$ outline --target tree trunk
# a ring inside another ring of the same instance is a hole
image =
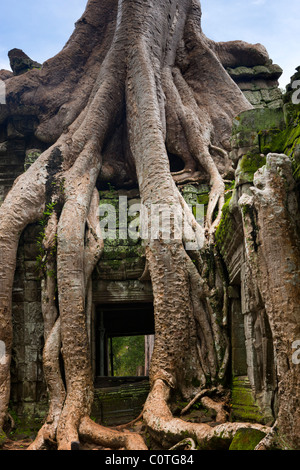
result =
[[[45,375],[50,395],[50,408],[47,421],[30,449],[44,448],[56,438],[58,449],[70,449],[79,445],[80,437],[91,439],[113,448],[147,449],[140,436],[108,430],[92,422],[89,418],[93,395],[92,375],[87,326],[87,292],[91,274],[101,255],[103,244],[97,223],[97,204],[96,183],[100,173],[103,181],[117,181],[120,186],[137,181],[142,201],[147,210],[163,205],[171,215],[171,230],[167,237],[162,232],[151,238],[151,218],[143,221],[143,229],[149,233],[145,248],[153,288],[155,317],[155,343],[150,372],[151,390],[144,411],[144,419],[153,436],[159,437],[165,445],[176,442],[188,433],[200,444],[224,439],[227,444],[238,429],[250,425],[229,423],[213,430],[205,425],[193,425],[174,419],[169,407],[171,397],[182,396],[189,400],[202,388],[219,384],[223,379],[228,357],[226,327],[221,326],[222,312],[215,312],[211,300],[214,293],[205,276],[205,261],[224,202],[224,175],[228,170],[229,140],[233,116],[252,107],[224,68],[235,64],[236,57],[246,65],[267,63],[268,55],[262,46],[236,42],[218,44],[206,38],[201,29],[201,8],[197,0],[118,0],[89,0],[86,10],[62,52],[44,64],[41,70],[32,70],[21,76],[8,78],[6,113],[29,114],[34,110],[40,120],[34,136],[49,147],[15,184],[0,209],[1,340],[6,348],[5,362],[0,364],[0,426],[3,426],[9,398],[9,369],[12,337],[11,314],[11,295],[19,236],[26,225],[41,218],[46,207],[52,213],[45,223],[44,249],[47,262],[57,270],[58,307],[43,305],[45,324]],[[211,189],[205,228],[200,227],[182,197],[175,183],[196,180],[200,176],[210,183]],[[171,175],[168,153],[179,156],[185,165],[181,174]],[[61,346],[65,374],[63,378],[57,364]],[[44,283],[46,293],[53,287],[46,272]],[[54,236],[57,240],[57,254],[51,254]],[[198,242],[197,248],[189,251],[187,243]],[[185,223],[184,234],[179,230],[183,219]],[[225,303],[225,291],[219,299]]]

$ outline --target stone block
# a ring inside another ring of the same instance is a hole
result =
[[[24,263],[25,279],[29,281],[33,281],[38,283],[38,285],[40,284],[39,275],[36,261],[25,261]]]
[[[39,344],[39,339],[43,334],[43,327],[41,323],[37,322],[31,323],[33,322],[26,322],[24,326],[24,341],[25,345]]]
[[[24,381],[23,384],[23,401],[28,403],[29,402],[35,402],[37,397],[36,396],[36,382]]]
[[[231,139],[231,144],[234,149],[240,150],[246,147],[247,148],[252,148],[257,147],[258,149],[259,141],[257,132],[248,131],[242,130],[244,131],[238,132],[239,133],[233,135]]]
[[[40,301],[35,301],[37,302],[28,302],[24,303],[24,317],[26,321],[30,323],[38,322],[42,323],[43,319],[42,318],[41,306]]]
[[[37,362],[31,362],[28,364],[26,364],[26,369],[25,367],[24,373],[25,377],[24,377],[26,381],[36,383],[37,379]]]
[[[34,281],[30,281],[26,280],[24,284],[24,301],[29,303],[39,301],[40,299],[40,286],[38,282]]]
[[[19,303],[21,303],[24,299],[24,288],[20,287],[14,287],[12,294],[12,301],[14,304]]]
[[[240,132],[258,132],[267,129],[277,128],[283,129],[285,125],[283,110],[281,109],[274,109],[265,108],[261,109],[254,109],[240,113],[233,121],[233,129],[232,133],[234,135]]]
[[[232,412],[231,413],[231,419],[235,421],[249,422],[253,422],[260,423],[264,424],[267,418],[264,415],[255,400],[252,391],[249,380],[247,376],[238,376],[233,378],[232,388],[231,405]]]
[[[244,91],[244,94],[250,103],[254,106],[262,104],[264,100],[260,91]]]
[[[37,243],[29,243],[27,242],[24,246],[24,259],[27,260],[35,260],[39,253],[39,251]]]
[[[142,409],[149,392],[149,381],[124,385],[118,387],[114,387],[107,389],[96,389],[92,412],[98,421],[107,426],[123,424],[135,419],[140,413]]]

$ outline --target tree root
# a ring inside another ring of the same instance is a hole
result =
[[[142,419],[143,415],[143,410],[139,415],[138,417],[131,421],[125,424],[122,424],[114,427],[114,429],[119,430],[125,429],[133,425],[138,422],[138,421]]]
[[[214,410],[216,413],[216,422],[221,423],[226,423],[228,420],[228,414],[224,409],[224,403],[222,402],[217,402],[208,397],[201,397],[201,402],[204,407],[208,409]]]
[[[220,449],[228,449],[235,434],[239,429],[248,428],[260,430],[266,434],[270,431],[270,427],[258,424],[242,423],[224,423],[212,427],[207,424],[201,423],[190,423],[173,417],[168,405],[168,401],[170,396],[170,387],[162,380],[158,379],[155,382],[146,402],[144,410],[144,419],[151,435],[161,442],[164,448],[168,448],[171,443],[175,444],[185,438],[187,434],[195,441],[198,448],[215,450]]]
[[[179,449],[186,450],[196,450],[196,445],[194,440],[190,438],[187,438],[179,442],[169,449],[170,450],[175,450]]]
[[[277,420],[272,427],[269,432],[257,445],[254,450],[271,450],[276,442],[277,434],[278,431],[277,426]]]
[[[225,160],[225,170],[226,172],[229,164],[228,155],[226,151],[210,143],[211,135],[209,127],[209,118],[204,111],[200,112],[194,96],[178,68],[174,67],[172,71],[167,67],[163,73],[163,80],[166,97],[176,108],[176,114],[186,141],[190,155],[190,159],[192,158],[201,165],[210,177],[211,187],[206,219],[206,227],[210,240],[213,235],[216,228],[220,221],[222,214],[222,210],[225,200],[225,185],[214,161],[209,152],[209,148],[211,148],[223,156]],[[178,182],[184,182],[187,177],[190,182],[192,176],[195,180],[195,174],[186,174],[184,170],[182,176],[174,175]],[[183,145],[177,136],[177,146],[182,149]],[[217,207],[217,215],[215,216],[214,212]]]
[[[43,353],[43,358],[44,374],[47,385],[49,396],[49,411],[45,423],[39,431],[33,443],[29,446],[28,450],[42,450],[47,448],[55,443],[56,436],[56,432],[62,409],[65,401],[66,393],[64,385],[61,376],[59,359],[60,355],[61,342],[60,329],[60,318],[58,318],[51,332],[48,336]]]
[[[149,450],[145,444],[143,438],[139,434],[133,433],[127,431],[119,432],[115,430],[109,429],[98,424],[93,421],[88,417],[84,417],[81,421],[79,428],[79,434],[82,439],[89,442],[93,442],[99,445],[111,448],[112,449],[119,449],[124,448],[127,450]]]
[[[210,393],[212,393],[217,390],[217,388],[213,388],[211,389],[207,389],[201,390],[198,394],[197,392],[196,396],[182,409],[180,414],[181,416],[187,413],[190,409],[196,402],[207,394]]]

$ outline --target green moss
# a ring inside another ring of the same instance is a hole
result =
[[[111,260],[107,260],[105,261],[106,265],[107,265],[113,270],[117,271],[121,268],[122,264],[122,261],[117,259],[113,259]]]
[[[122,245],[110,246],[105,244],[105,246],[103,254],[102,259],[109,260],[120,260],[130,258],[136,258],[142,255],[143,254],[143,250],[139,245],[135,246],[136,245]]]
[[[10,409],[9,412],[12,417],[14,421],[15,425],[14,429],[8,435],[9,439],[14,440],[25,439],[27,438],[34,439],[39,430],[43,424],[44,418],[40,416],[38,417],[34,412],[24,411],[22,417],[18,416],[14,409]]]
[[[258,430],[246,428],[242,429],[239,429],[236,433],[230,445],[229,450],[254,450],[258,443],[263,439],[266,434]]]
[[[272,109],[268,108],[257,108],[241,113],[238,117],[234,119],[233,124],[233,134],[243,133],[245,134],[249,133],[258,132],[265,129],[270,129],[274,128],[279,129],[283,129],[285,125],[283,109],[279,108]]]
[[[275,128],[267,128],[263,129],[259,132],[260,152],[264,154],[273,153],[284,153],[291,158],[293,165],[293,173],[296,181],[300,181],[300,105],[293,105],[290,103],[284,106],[284,113],[285,127],[280,126]]]
[[[300,104],[296,105],[295,105],[291,103],[286,103],[283,107],[284,118],[286,126],[287,127],[289,127],[291,125],[299,118],[300,114]]]
[[[24,171],[27,171],[32,164],[38,159],[41,154],[41,152],[37,150],[36,151],[32,151],[27,154],[25,159],[24,166]]]
[[[232,193],[231,196],[225,203],[222,210],[222,217],[220,223],[217,228],[215,236],[215,238],[217,246],[222,247],[224,244],[225,238],[232,233],[233,228],[232,224],[230,207],[230,203],[232,198]]]
[[[209,201],[209,193],[203,193],[205,194],[198,195],[197,200],[198,204],[202,204],[207,205]]]
[[[295,127],[290,127],[286,129],[282,130],[275,129],[262,131],[260,134],[260,146],[261,152],[266,154],[270,152],[279,153],[286,153],[290,154],[292,150],[296,140],[300,137],[300,124]]]
[[[248,377],[244,376],[234,377],[232,385],[231,406],[232,411],[231,413],[231,417],[233,421],[264,423],[268,421],[270,417],[264,414],[255,400],[253,396],[250,383]]]
[[[244,173],[242,174],[247,174],[247,177],[253,181],[254,174],[255,174],[257,170],[266,164],[266,157],[259,154],[255,154],[257,155],[244,155],[240,161],[239,166],[240,172]]]

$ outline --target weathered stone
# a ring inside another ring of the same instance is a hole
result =
[[[37,68],[41,68],[41,64],[33,60],[22,51],[23,50],[17,49],[13,49],[8,52],[8,56],[10,61],[10,65],[14,75],[20,75],[26,72],[31,69]]]
[[[235,175],[236,187],[244,184],[253,182],[255,172],[260,168],[266,163],[266,159],[264,155],[257,154],[255,155],[249,155],[245,155],[239,160]]]
[[[33,302],[39,301],[40,299],[40,289],[37,282],[33,281],[26,281],[24,287],[24,300],[30,303]]]
[[[244,93],[249,102],[254,106],[261,105],[264,100],[260,91],[245,91]]]
[[[105,281],[99,280],[93,282],[93,301],[102,303],[117,302],[152,302],[153,298],[152,287],[150,282],[142,282],[137,280],[127,281]]]
[[[255,110],[246,111],[238,115],[233,121],[233,128],[232,132],[234,136],[235,135],[240,132],[245,132],[249,133],[258,132],[267,129],[277,128],[278,129],[283,129],[285,125],[283,109],[253,109]]]
[[[249,380],[247,376],[233,377],[232,389],[231,404],[231,418],[236,421],[249,422],[265,423],[265,418],[261,410],[256,402],[255,402]]]
[[[92,413],[96,420],[102,424],[107,426],[120,425],[131,421],[139,416],[146,399],[149,392],[149,381],[138,383],[125,385],[108,389],[96,389]]]

